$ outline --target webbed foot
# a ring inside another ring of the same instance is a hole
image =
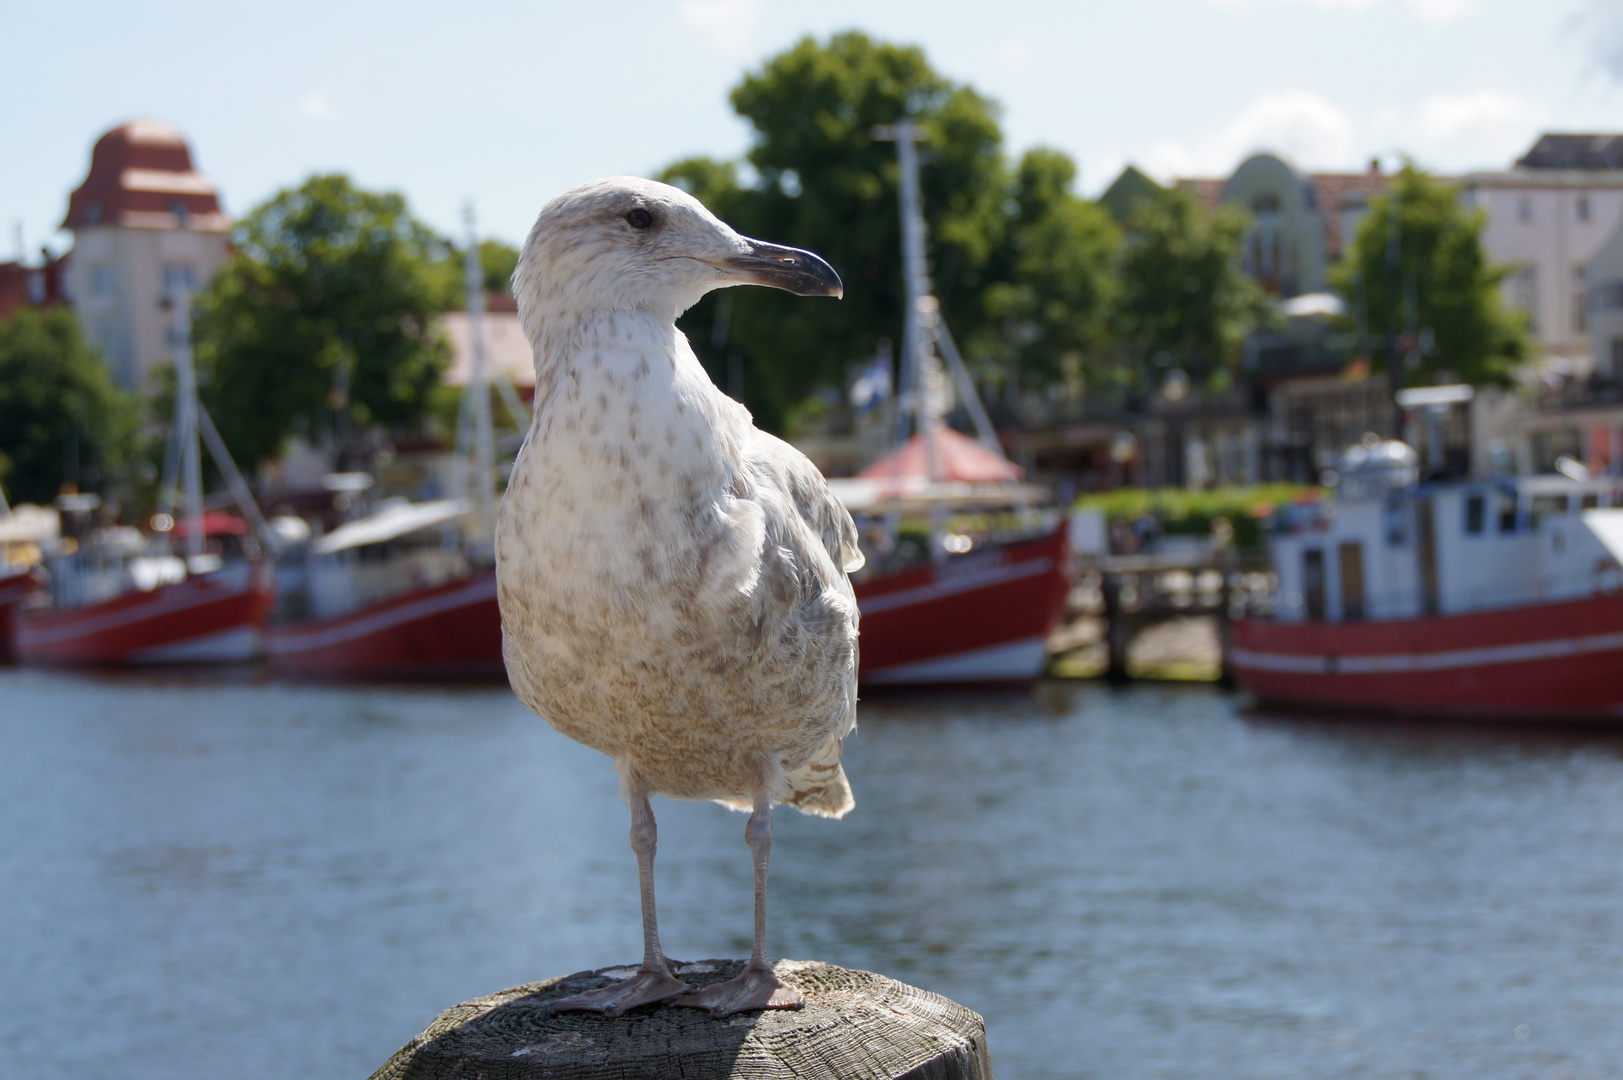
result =
[[[689,986],[666,971],[651,971],[641,970],[631,978],[596,990],[587,991],[550,1002],[547,1007],[548,1016],[567,1011],[587,1011],[600,1013],[611,1018],[619,1017],[629,1010],[645,1005],[661,1002],[690,990]]]
[[[698,990],[690,989],[669,1001],[669,1005],[709,1009],[717,1019],[741,1012],[768,1009],[799,1009],[805,1006],[805,998],[801,991],[779,979],[771,968],[750,966],[736,978]]]

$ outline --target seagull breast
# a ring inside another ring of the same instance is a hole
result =
[[[710,288],[762,283],[807,294],[838,295],[838,277],[814,255],[741,237],[678,189],[627,177],[576,188],[547,205],[526,243],[514,283],[522,320],[535,352],[537,391],[532,423],[503,500],[497,535],[498,582],[508,671],[516,694],[558,731],[613,757],[624,778],[671,798],[714,799],[746,808],[765,774],[780,800],[832,817],[849,810],[852,797],[839,763],[839,741],[854,728],[858,617],[847,571],[860,565],[854,526],[812,463],[786,443],[756,429],[747,410],[714,387],[674,320]]]

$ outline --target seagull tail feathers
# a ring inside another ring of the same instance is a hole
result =
[[[783,773],[777,787],[781,793],[773,801],[791,806],[810,815],[838,819],[855,807],[854,796],[841,762],[841,742],[839,736],[831,736],[807,764],[796,770]],[[748,812],[752,809],[751,800],[740,797],[715,799],[721,805],[737,811]]]

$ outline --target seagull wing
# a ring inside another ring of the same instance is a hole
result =
[[[847,574],[863,566],[857,531],[848,511],[831,492],[822,474],[802,453],[778,438],[756,431],[745,454],[752,495],[766,510],[765,562],[775,564],[775,572],[763,564],[763,577],[795,580],[789,596],[770,586],[761,590],[762,601],[775,606],[786,601],[796,609],[794,619],[820,644],[808,656],[807,678],[826,686],[829,735],[807,763],[786,773],[787,791],[781,801],[818,816],[840,817],[855,805],[841,762],[841,740],[856,727],[857,605]]]

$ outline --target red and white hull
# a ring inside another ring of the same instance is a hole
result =
[[[258,564],[245,580],[227,581],[214,574],[193,576],[177,584],[161,585],[149,591],[133,591],[104,602],[60,610],[18,612],[13,635],[17,659],[28,664],[99,666],[193,663],[240,663],[257,659],[262,645],[262,634],[274,596],[267,568]]]
[[[977,552],[860,583],[855,588],[861,614],[859,680],[866,685],[996,683],[1029,682],[1041,676],[1047,664],[1046,639],[1060,620],[1069,586],[1065,523],[1053,532],[1032,540],[986,548]]]
[[[1236,679],[1266,704],[1342,710],[1532,720],[1623,720],[1623,593],[1577,600],[1466,614],[1402,620],[1331,623],[1295,623],[1246,618],[1235,623],[1229,661]]]
[[[7,662],[14,657],[13,637],[16,615],[23,603],[41,589],[40,581],[30,573],[24,572],[0,577],[0,662]]]
[[[495,573],[488,569],[461,580],[404,594],[340,616],[270,628],[265,648],[272,668],[279,673],[308,678],[337,679],[395,679],[418,680],[498,678],[505,676]]]

